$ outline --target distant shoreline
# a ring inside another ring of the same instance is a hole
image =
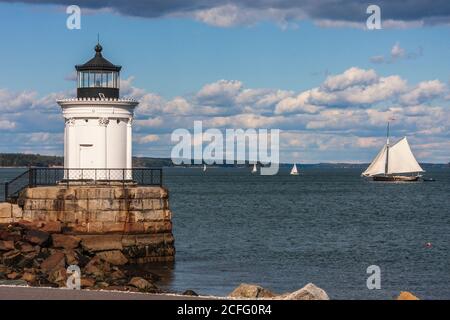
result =
[[[61,156],[51,156],[36,154],[6,153],[0,153],[0,168],[7,169],[15,169],[32,167],[59,168],[63,168],[64,158]],[[133,167],[196,167],[203,166],[203,164],[193,164],[177,165],[173,164],[172,159],[168,158],[136,157],[133,157]],[[298,162],[297,165],[304,167],[333,168],[366,168],[370,163],[329,162],[307,163]],[[210,167],[247,167],[252,165],[247,160],[245,164],[221,164],[207,165]],[[425,167],[450,167],[450,163],[420,163]],[[279,163],[280,168],[287,167],[291,167],[294,163]],[[193,158],[191,162],[196,161]]]

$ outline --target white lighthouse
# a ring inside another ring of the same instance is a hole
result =
[[[64,142],[64,166],[68,171],[68,179],[94,179],[94,170],[96,180],[109,179],[123,179],[130,174],[128,169],[132,169],[132,124],[135,107],[138,105],[138,101],[131,99],[121,99],[119,95],[121,66],[114,65],[102,56],[102,46],[98,43],[95,47],[95,56],[84,64],[76,66],[77,74],[77,98],[57,100],[61,107],[65,121]],[[111,171],[115,173],[111,178]]]

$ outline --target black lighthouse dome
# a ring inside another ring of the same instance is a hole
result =
[[[115,65],[103,57],[102,53],[103,47],[98,43],[95,47],[95,56],[84,64],[80,65],[76,65],[78,83],[77,92],[77,98],[119,98],[120,74],[121,66]]]

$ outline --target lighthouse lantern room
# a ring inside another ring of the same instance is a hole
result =
[[[95,49],[95,56],[84,64],[76,66],[77,74],[77,97],[57,101],[61,108],[65,120],[64,143],[64,166],[68,171],[66,179],[76,180],[88,178],[98,180],[122,180],[131,174],[132,163],[132,125],[134,110],[138,102],[132,99],[121,99],[119,94],[120,86],[120,73],[121,67],[113,64],[103,57],[101,44],[96,44]]]

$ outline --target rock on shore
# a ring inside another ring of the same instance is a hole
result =
[[[0,283],[18,283],[33,286],[65,287],[68,276],[67,269],[68,265],[78,265],[81,270],[81,288],[150,292],[155,293],[161,292],[153,282],[159,277],[153,274],[148,274],[141,277],[126,268],[128,261],[121,251],[115,249],[100,251],[94,251],[90,248],[82,245],[82,240],[76,236],[59,234],[34,229],[30,224],[13,223],[13,224],[0,224]]]
[[[291,293],[286,293],[281,295],[277,295],[266,289],[258,285],[252,284],[248,284],[242,283],[234,290],[229,294],[229,297],[234,298],[243,298],[256,299],[261,298],[289,300],[329,300],[327,293],[322,289],[318,287],[311,283],[296,291]]]
[[[274,294],[268,290],[258,285],[252,284],[248,284],[242,283],[244,284],[241,284],[234,290],[229,294],[229,297],[238,298],[270,298],[275,297],[275,294]]]

